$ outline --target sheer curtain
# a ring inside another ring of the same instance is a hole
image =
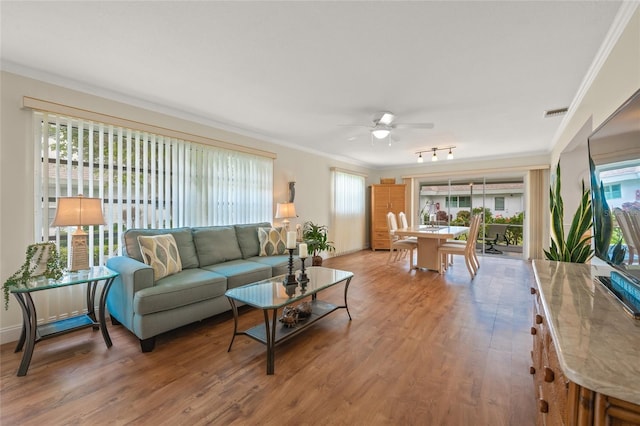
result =
[[[528,217],[524,217],[528,225],[524,227],[525,234],[523,239],[525,242],[525,258],[530,260],[537,259],[544,259],[544,254],[543,249],[548,248],[550,239],[549,232],[549,227],[550,217],[548,200],[549,182],[549,170],[545,169],[538,170],[530,170],[525,180],[527,199],[527,207]]]
[[[366,244],[365,197],[365,176],[344,170],[332,168],[332,218],[331,237],[334,242],[335,254],[339,255],[357,251],[364,249]]]

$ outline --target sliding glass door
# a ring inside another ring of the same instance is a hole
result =
[[[475,214],[482,214],[482,224],[479,231],[478,250],[486,254],[523,258],[523,224],[525,204],[524,181],[522,176],[471,176],[419,181],[419,203],[420,209],[416,223],[438,226],[454,225],[469,226],[471,217]]]

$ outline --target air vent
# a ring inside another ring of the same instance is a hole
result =
[[[544,118],[556,117],[559,116],[564,115],[568,110],[568,106],[563,108],[548,110],[544,111]]]

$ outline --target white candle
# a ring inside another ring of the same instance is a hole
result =
[[[294,231],[288,231],[287,233],[286,248],[289,249],[295,249],[296,247],[296,239],[297,233]]]
[[[307,243],[302,243],[298,245],[299,253],[299,257],[303,259],[308,257]]]

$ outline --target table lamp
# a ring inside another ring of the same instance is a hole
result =
[[[288,219],[297,217],[295,206],[293,202],[287,203],[277,203],[276,215],[275,218],[278,219],[284,219],[282,222],[284,227],[288,232],[289,228],[289,221]]]
[[[76,230],[71,236],[71,246],[69,256],[71,260],[71,271],[76,271],[89,269],[88,235],[81,226],[105,225],[102,209],[102,200],[99,198],[86,198],[80,194],[76,197],[62,197],[58,198],[57,212],[51,226],[65,227],[68,226],[77,226]]]

